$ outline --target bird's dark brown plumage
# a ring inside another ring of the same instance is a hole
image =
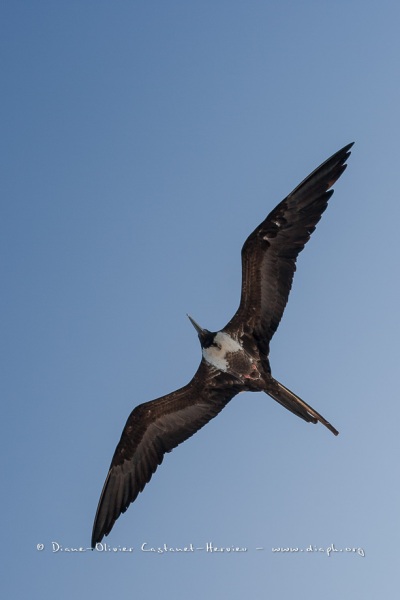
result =
[[[128,419],[115,452],[101,495],[94,524],[92,538],[92,547],[110,532],[116,520],[136,498],[148,482],[158,466],[162,461],[165,454],[190,437],[220,412],[232,398],[241,390],[241,386],[229,375],[211,369],[203,360],[197,372],[189,384],[161,398],[141,404],[133,410]]]
[[[164,455],[191,436],[218,414],[239,391],[264,391],[294,414],[309,422],[321,422],[336,435],[338,431],[310,406],[272,377],[269,364],[269,343],[279,324],[289,296],[298,255],[304,247],[321,217],[333,192],[330,188],[345,170],[352,143],[348,144],[321,165],[287,196],[249,236],[242,249],[242,290],[239,309],[221,332],[239,341],[250,357],[254,357],[260,377],[253,379],[247,374],[242,377],[217,368],[205,360],[204,355],[198,370],[189,384],[163,397],[137,406],[129,416],[112,460],[99,502],[92,533],[92,548],[110,532],[116,520],[143,489],[163,459]],[[203,349],[212,339],[215,334],[203,329],[199,336]]]
[[[242,288],[240,306],[228,325],[223,330],[227,332],[234,331],[246,325],[258,338],[267,356],[269,352],[269,343],[279,324],[288,299],[296,266],[296,259],[310,237],[327,206],[328,200],[334,192],[330,188],[341,175],[346,168],[345,162],[350,154],[349,150],[353,144],[349,144],[335,154],[314,171],[274,208],[264,221],[257,227],[247,239],[242,248]]]

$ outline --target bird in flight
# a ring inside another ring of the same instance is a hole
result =
[[[192,380],[185,386],[158,399],[141,404],[135,408],[129,416],[114,454],[101,494],[93,526],[92,541],[93,549],[110,532],[115,522],[141,492],[163,460],[164,455],[189,438],[219,413],[235,395],[243,391],[264,392],[306,422],[321,423],[337,436],[339,432],[319,413],[272,376],[269,360],[270,341],[278,327],[288,299],[296,266],[296,260],[313,232],[333,193],[331,187],[344,172],[352,144],[348,144],[315,170],[286,197],[248,237],[242,249],[242,285],[240,305],[236,313],[224,328],[216,332],[204,329],[189,317],[198,334],[202,351],[202,360]]]

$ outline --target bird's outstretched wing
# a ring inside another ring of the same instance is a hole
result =
[[[353,144],[349,144],[336,153],[315,170],[282,201],[253,232],[247,239],[242,249],[242,288],[240,305],[234,316],[224,329],[227,333],[243,328],[257,339],[260,351],[267,356],[269,352],[269,343],[279,324],[288,299],[296,266],[296,259],[309,239],[326,207],[333,190],[329,190],[346,168],[345,163],[351,153],[349,151]]]
[[[137,406],[130,414],[114,454],[111,464],[100,498],[94,522],[92,537],[92,547],[102,540],[104,535],[108,535],[117,519],[136,498],[150,480],[152,475],[163,460],[163,456],[191,436],[218,414],[240,390],[240,386],[234,378],[211,367],[203,359],[196,374],[188,385],[163,397]]]

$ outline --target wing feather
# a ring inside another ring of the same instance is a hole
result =
[[[286,306],[296,268],[296,259],[306,244],[326,208],[333,191],[329,189],[344,172],[352,143],[340,150],[316,169],[286,197],[248,237],[242,249],[242,289],[240,305],[237,312],[224,329],[227,333],[241,329],[257,338],[260,351],[267,356],[269,352],[269,343],[279,324]]]
[[[110,532],[115,522],[141,492],[163,460],[164,454],[170,451],[190,437],[219,413],[240,389],[237,380],[211,367],[203,361],[191,382],[186,386],[166,396],[137,406],[129,416],[114,454],[98,505],[92,533],[92,548]]]

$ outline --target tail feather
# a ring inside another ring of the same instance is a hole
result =
[[[315,423],[320,422],[331,431],[334,435],[338,435],[339,433],[327,420],[299,397],[275,379],[271,378],[271,384],[266,391],[266,393],[292,413],[301,418],[307,422]]]

